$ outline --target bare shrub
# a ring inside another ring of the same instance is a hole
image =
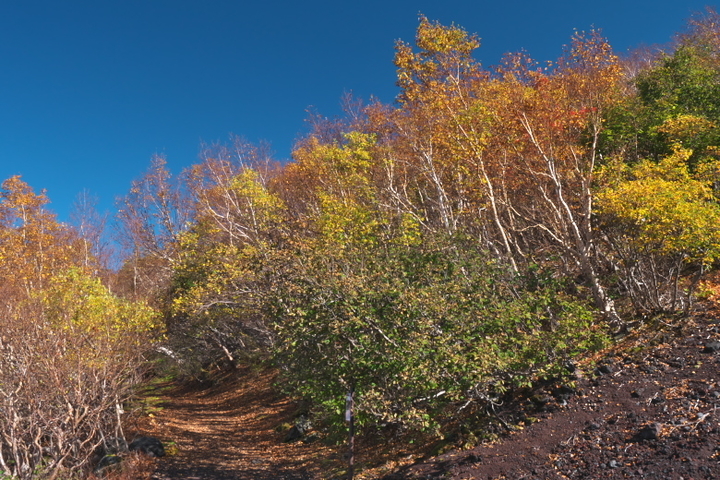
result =
[[[138,380],[143,360],[143,329],[147,333],[151,318],[150,311],[115,298],[96,280],[77,272],[56,276],[48,289],[18,305],[6,305],[0,320],[0,440],[0,474],[20,479],[43,478],[51,479],[72,478],[88,468],[94,453],[110,437],[123,437],[121,422],[124,403],[129,399]]]

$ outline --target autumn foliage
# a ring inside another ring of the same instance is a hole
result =
[[[38,195],[17,176],[3,182],[0,198],[2,221],[0,228],[0,310],[0,472],[12,478],[68,478],[79,475],[90,468],[93,453],[111,439],[122,436],[123,408],[141,374],[148,339],[153,338],[158,318],[147,306],[115,297],[91,272],[95,271],[88,262],[85,240],[73,229],[58,222],[45,207],[47,200],[43,194]]]
[[[497,67],[483,67],[473,56],[481,40],[456,25],[445,26],[421,16],[414,45],[398,41],[395,52],[399,94],[394,105],[346,99],[347,115],[334,121],[313,117],[311,132],[296,145],[291,163],[277,164],[265,150],[233,137],[231,144],[203,147],[200,162],[174,177],[159,156],[119,203],[118,228],[125,261],[109,283],[118,297],[98,280],[82,234],[58,222],[44,208],[45,200],[16,177],[5,181],[0,208],[0,262],[3,313],[0,408],[19,413],[0,421],[0,469],[26,479],[39,468],[46,472],[81,468],[104,432],[119,428],[113,412],[121,407],[141,360],[140,347],[155,333],[160,314],[165,333],[156,349],[181,376],[201,376],[213,365],[233,366],[240,361],[270,361],[284,373],[283,384],[289,394],[307,399],[325,425],[341,425],[345,392],[355,390],[359,423],[365,428],[442,430],[444,422],[463,411],[486,412],[508,390],[546,377],[561,375],[572,358],[605,345],[637,319],[663,312],[689,312],[702,276],[716,265],[720,251],[718,189],[720,122],[717,14],[712,12],[694,21],[672,50],[655,56],[618,58],[599,31],[576,32],[560,59],[542,67],[524,54],[508,54]],[[32,402],[19,403],[31,392],[55,413],[42,416]],[[2,372],[33,372],[34,385]],[[78,404],[93,406],[80,416]]]
[[[188,373],[220,359],[231,364],[258,354],[284,370],[287,392],[310,399],[324,419],[340,425],[344,391],[358,391],[358,414],[364,426],[397,425],[436,429],[453,408],[488,405],[507,389],[562,372],[565,363],[579,353],[604,345],[612,333],[624,331],[631,318],[659,312],[689,311],[700,278],[717,259],[717,142],[714,83],[719,68],[713,56],[717,49],[712,13],[697,21],[672,51],[639,65],[617,57],[599,31],[575,32],[561,59],[542,67],[524,54],[508,54],[498,66],[486,69],[473,58],[481,40],[456,25],[445,26],[421,16],[414,45],[398,41],[395,56],[400,93],[394,105],[345,99],[348,116],[332,121],[314,116],[312,131],[296,145],[291,163],[276,165],[259,149],[235,139],[232,145],[204,149],[201,162],[177,178],[186,196],[173,208],[185,208],[190,219],[164,254],[171,273],[164,286],[169,348],[183,360],[177,364]],[[160,190],[149,203],[161,207],[169,196]],[[167,176],[150,173],[141,182],[156,183]],[[172,208],[156,219],[180,218]],[[142,261],[162,260],[148,250]]]

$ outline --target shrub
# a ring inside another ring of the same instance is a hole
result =
[[[117,299],[97,280],[76,269],[53,276],[48,286],[23,302],[5,305],[0,321],[0,442],[0,469],[14,478],[58,478],[77,474],[89,464],[93,452],[109,437],[122,437],[121,421],[124,405],[138,379],[149,336],[155,327],[155,315],[147,306]]]
[[[289,390],[312,400],[330,423],[341,425],[346,392],[352,388],[357,392],[356,411],[359,425],[367,425],[398,422],[423,430],[437,425],[437,408],[452,402],[486,401],[497,390],[530,382],[535,376],[556,374],[566,359],[585,349],[599,347],[606,338],[596,327],[592,313],[580,302],[567,297],[550,276],[532,275],[533,282],[515,277],[466,240],[456,239],[441,244],[374,248],[346,256],[342,253],[299,254],[295,272],[278,290],[275,304],[276,360],[285,372],[285,384]]]

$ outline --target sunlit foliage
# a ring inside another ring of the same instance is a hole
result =
[[[60,223],[45,207],[47,200],[44,194],[38,195],[17,176],[4,181],[0,203],[0,362],[0,474],[20,479],[76,477],[89,468],[93,452],[109,437],[122,436],[121,413],[142,373],[148,348],[159,335],[157,313],[144,304],[121,299],[110,292],[95,275],[100,262],[92,258],[85,239],[69,226]]]
[[[267,360],[280,369],[286,392],[306,399],[325,424],[340,426],[344,395],[355,390],[359,423],[365,428],[391,425],[438,431],[447,415],[474,404],[480,412],[510,389],[563,373],[567,360],[607,344],[611,332],[624,332],[631,317],[690,310],[698,282],[720,257],[720,60],[720,21],[711,11],[664,53],[620,60],[599,31],[575,32],[559,60],[542,66],[523,53],[509,53],[497,67],[487,68],[473,57],[480,39],[456,25],[445,26],[421,16],[414,44],[398,42],[394,51],[399,97],[392,105],[346,99],[346,117],[333,120],[312,116],[310,132],[296,144],[291,163],[277,165],[265,149],[233,137],[231,144],[204,147],[199,163],[174,176],[163,157],[156,157],[119,204],[117,233],[126,257],[112,281],[102,284],[90,236],[62,224],[44,207],[48,200],[15,176],[4,182],[0,194],[0,286],[2,315],[0,375],[10,371],[14,381],[0,379],[5,408],[21,409],[31,432],[40,428],[88,440],[70,453],[22,437],[0,437],[0,467],[22,477],[38,457],[47,469],[80,468],[88,457],[75,454],[118,425],[110,413],[124,401],[151,339],[183,375],[200,377],[216,366]],[[46,424],[36,410],[44,401],[59,418],[80,399],[94,406],[96,426]],[[28,444],[52,455],[29,450],[10,460],[9,448]],[[35,383],[18,383],[18,372],[32,372]],[[70,378],[73,388],[46,389]],[[98,386],[101,370],[114,380]],[[60,353],[43,357],[52,347]]]

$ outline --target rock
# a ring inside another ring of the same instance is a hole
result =
[[[595,431],[600,429],[601,427],[600,425],[594,422],[589,422],[585,430],[588,431]]]
[[[553,395],[561,405],[566,405],[572,396],[576,394],[576,389],[566,385],[562,385],[553,391]]]
[[[704,398],[707,394],[707,390],[702,387],[698,387],[694,389],[693,394],[693,399]]]
[[[668,365],[674,368],[681,369],[685,367],[686,366],[686,362],[684,359],[680,358],[676,358],[676,359],[669,360],[667,363]]]
[[[633,390],[631,393],[631,397],[636,398],[640,398],[642,397],[645,390],[644,388],[640,388],[636,390]]]
[[[658,372],[658,368],[656,366],[650,365],[643,365],[641,368],[642,371],[647,374],[653,374]]]
[[[706,353],[714,353],[720,351],[720,342],[716,341],[705,344],[703,352]]]
[[[291,443],[299,440],[303,437],[303,433],[297,425],[295,425],[290,429],[286,435],[283,440],[286,443]]]
[[[307,444],[313,443],[319,440],[321,438],[316,434],[311,434],[306,436],[302,439],[302,443]]]
[[[305,416],[301,415],[296,421],[294,426],[289,430],[285,437],[283,441],[286,443],[290,443],[302,439],[312,428],[312,424],[310,420]]]
[[[645,426],[638,431],[632,439],[632,441],[638,442],[648,440],[654,440],[658,438],[662,427],[661,424],[656,422]]]
[[[130,451],[137,451],[155,457],[161,457],[165,455],[164,447],[161,441],[153,437],[138,437],[130,443],[128,447]]]
[[[481,463],[482,461],[482,457],[474,453],[471,453],[471,454],[464,458],[460,463],[462,465],[474,464]]]
[[[595,371],[598,375],[606,375],[611,374],[615,371],[614,370],[611,366],[607,365],[602,365],[598,367],[597,367]]]
[[[652,398],[650,403],[654,405],[656,405],[664,403],[667,400],[663,397],[665,396],[656,396]]]
[[[546,395],[537,394],[530,397],[531,402],[540,407],[547,405],[552,399],[550,396]]]

